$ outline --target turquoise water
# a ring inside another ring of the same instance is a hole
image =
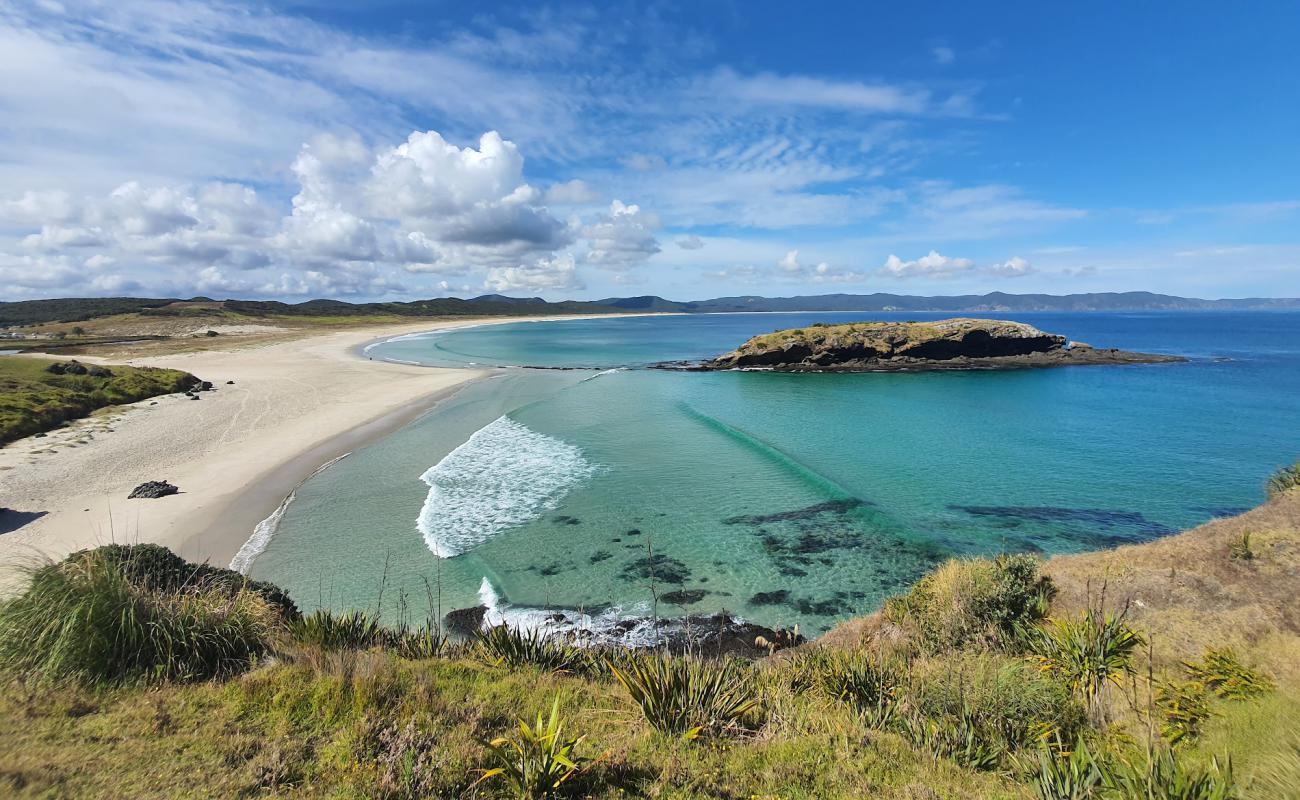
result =
[[[1013,318],[1093,344],[1188,355],[1189,364],[918,374],[683,373],[643,369],[649,363],[716,355],[760,331],[866,318],[861,314],[709,315],[502,324],[389,342],[370,349],[370,356],[441,365],[571,367],[576,369],[508,369],[459,393],[419,421],[339,462],[301,487],[251,574],[283,584],[304,607],[375,607],[395,614],[398,604],[449,611],[493,598],[507,610],[583,609],[609,620],[622,616],[727,610],[761,623],[823,630],[838,619],[868,611],[939,559],[958,554],[1077,551],[1151,539],[1258,503],[1265,476],[1300,452],[1300,314],[1016,314]],[[942,318],[917,313],[869,318]]]

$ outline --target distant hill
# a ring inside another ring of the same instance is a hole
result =
[[[1060,295],[991,293],[981,295],[919,296],[879,293],[863,295],[843,294],[785,297],[741,296],[692,301],[675,301],[652,295],[584,301],[550,302],[538,297],[520,298],[491,293],[470,299],[442,298],[401,302],[352,303],[338,300],[322,299],[290,304],[277,301],[137,298],[71,298],[0,302],[0,328],[51,322],[74,322],[125,313],[141,313],[153,316],[170,315],[200,303],[251,316],[332,317],[391,316],[415,317],[440,316],[552,315],[556,314],[638,312],[775,312],[820,311],[863,312],[898,311],[972,313],[989,312],[1080,311],[1300,310],[1300,298],[1252,298],[1205,300],[1144,292],[1098,293]]]

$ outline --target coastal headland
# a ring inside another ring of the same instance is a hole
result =
[[[1047,333],[1025,323],[1000,320],[955,318],[928,322],[866,322],[830,325],[817,325],[754,336],[733,351],[689,368],[705,370],[764,369],[783,371],[912,371],[994,369],[1080,365],[1159,363],[1186,361],[1184,357],[1102,348],[1068,340],[1065,336]]]

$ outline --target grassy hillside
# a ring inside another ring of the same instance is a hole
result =
[[[1268,505],[1153,544],[1039,563],[1028,557],[948,562],[874,615],[844,626],[813,645],[782,651],[754,665],[707,658],[585,650],[500,629],[470,642],[450,643],[428,627],[383,628],[363,614],[303,616],[274,588],[222,570],[188,565],[157,547],[92,550],[36,572],[29,592],[0,606],[0,791],[19,797],[361,797],[960,798],[1294,798],[1300,783],[1300,639],[1293,597],[1300,581],[1300,493],[1284,475]]]
[[[94,367],[91,371],[98,374],[56,374],[48,370],[52,365],[66,362],[22,357],[0,357],[0,446],[23,437],[55,428],[66,421],[83,417],[102,407],[133,402],[162,394],[184,391],[199,382],[194,376],[181,371],[123,366]]]

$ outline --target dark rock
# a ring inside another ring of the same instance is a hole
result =
[[[724,613],[708,615],[692,615],[676,619],[662,621],[661,633],[663,646],[670,652],[679,653],[690,652],[706,656],[737,656],[751,659],[767,656],[772,651],[763,642],[773,645],[772,649],[782,649],[802,643],[805,637],[788,631],[774,629],[741,620]]]
[[[226,381],[227,386],[228,385],[234,385],[235,383],[235,381],[233,380],[230,380]]]
[[[609,551],[600,550],[592,554],[589,559],[589,562],[593,564],[606,560],[612,557],[612,555]]]
[[[192,395],[194,394],[190,395],[189,396],[191,400],[198,400],[200,399],[198,395]]]
[[[488,609],[484,604],[470,608],[453,610],[444,616],[444,621],[448,632],[463,637],[471,636],[481,629]]]
[[[197,390],[200,391],[209,391],[213,389],[213,383],[209,381],[200,381]]]
[[[33,438],[46,438],[47,436],[48,435],[42,432],[37,432],[39,433],[34,434]]]
[[[178,487],[165,481],[149,481],[135,487],[128,496],[128,499],[155,499],[176,494],[180,491]]]
[[[107,377],[112,375],[111,371],[102,367],[85,365],[75,360],[70,360],[66,362],[55,362],[46,367],[46,371],[58,375],[90,375],[98,377]]]

